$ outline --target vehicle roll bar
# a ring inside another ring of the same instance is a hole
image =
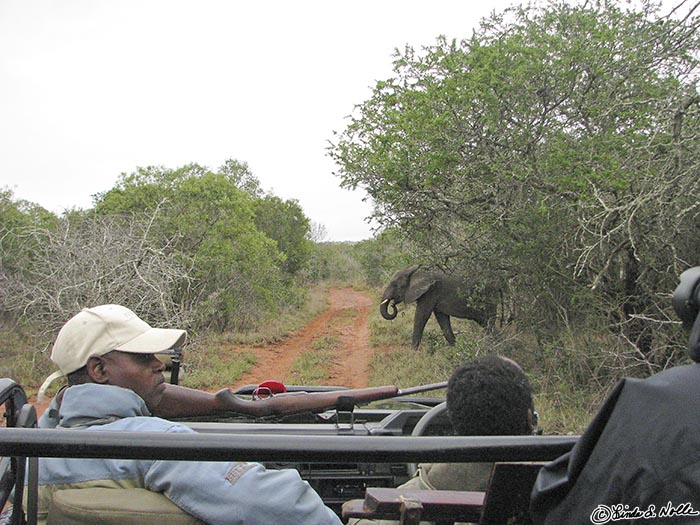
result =
[[[147,432],[91,431],[64,429],[36,429],[8,428],[0,430],[0,455],[4,456],[187,460],[194,461],[288,461],[353,463],[358,461],[375,462],[419,462],[426,461],[448,463],[499,461],[544,461],[553,459],[569,451],[577,441],[577,436],[506,436],[502,437],[432,436],[411,437],[365,436],[305,436],[303,445],[286,435],[243,435],[218,433],[192,434]]]

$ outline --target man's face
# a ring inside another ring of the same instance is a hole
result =
[[[163,372],[164,364],[153,354],[139,354],[123,352],[115,350],[101,356],[103,371],[108,380],[108,384],[130,389],[140,396],[151,410],[160,403],[165,387]]]

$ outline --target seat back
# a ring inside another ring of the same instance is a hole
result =
[[[81,488],[60,490],[54,493],[46,522],[47,525],[91,525],[97,523],[104,525],[153,525],[159,523],[165,523],[169,525],[205,525],[204,523],[181,509],[162,494],[139,488],[128,489],[108,488]]]
[[[488,490],[485,495],[481,518],[480,525],[500,525],[507,524],[527,525],[532,523],[529,514],[529,507],[530,495],[538,473],[543,466],[542,462],[501,462],[494,464]]]
[[[352,518],[401,520],[401,523],[409,525],[417,524],[421,521],[435,521],[439,523],[453,523],[457,521],[477,522],[481,525],[531,525],[529,514],[529,499],[537,474],[544,463],[526,462],[501,462],[494,464],[488,487],[486,492],[470,492],[435,490],[418,490],[403,488],[366,488],[365,500],[350,500],[343,504],[342,515],[345,520]]]
[[[342,509],[342,515],[344,519],[355,518],[365,518],[375,520],[395,520],[407,525],[417,524],[421,521],[436,521],[442,523],[452,523],[456,521],[467,522],[479,521],[484,497],[484,492],[469,492],[419,489],[368,487],[366,491],[364,500],[351,500],[344,503]]]

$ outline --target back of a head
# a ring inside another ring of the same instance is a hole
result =
[[[455,432],[460,435],[525,435],[532,433],[530,413],[533,409],[532,393],[528,378],[521,368],[514,361],[495,355],[489,355],[463,365],[457,368],[449,379],[447,393],[447,406]]]

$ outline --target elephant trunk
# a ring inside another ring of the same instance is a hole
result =
[[[395,303],[392,299],[384,299],[380,304],[380,312],[383,318],[387,320],[393,320],[397,315],[397,309]]]

